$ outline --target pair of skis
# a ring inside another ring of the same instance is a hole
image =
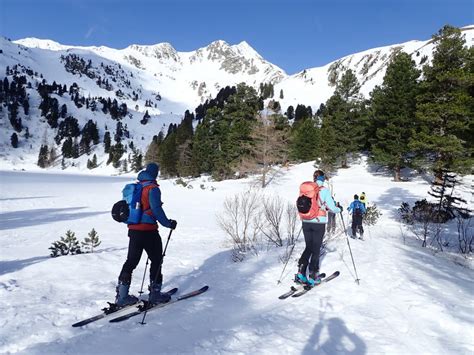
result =
[[[156,309],[161,308],[174,303],[199,295],[207,291],[210,286],[205,286],[201,288],[177,297],[166,303],[159,303],[155,305],[148,305],[146,301],[140,301],[135,304],[119,308],[114,305],[109,303],[109,307],[103,309],[102,313],[73,324],[72,327],[80,327],[85,325],[110,316],[121,314],[121,315],[108,321],[111,322],[120,322],[141,314],[146,311],[150,311]],[[170,296],[174,295],[178,290],[178,288],[174,288],[164,293]],[[135,311],[123,314],[122,313],[135,308]]]
[[[318,287],[334,279],[340,275],[340,271],[336,271],[327,277],[324,273],[319,275],[322,279],[321,283],[317,285],[313,286],[308,285],[292,286],[291,287],[289,291],[283,294],[278,297],[279,299],[283,300],[290,297],[299,297],[305,294],[311,290],[316,287]]]

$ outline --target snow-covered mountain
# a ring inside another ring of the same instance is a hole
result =
[[[401,50],[410,53],[419,66],[431,59],[433,48],[431,41],[414,41],[373,49],[347,56],[321,67],[310,68],[291,76],[279,67],[265,60],[246,41],[232,46],[223,41],[216,41],[205,47],[189,52],[178,52],[168,42],[152,45],[132,45],[121,50],[105,47],[84,47],[65,45],[53,41],[33,38],[22,39],[12,42],[2,37],[0,41],[0,80],[12,80],[12,67],[17,75],[25,75],[31,86],[26,88],[30,109],[28,115],[19,110],[24,129],[18,134],[19,140],[18,148],[14,149],[9,142],[14,130],[8,118],[8,111],[4,106],[0,112],[0,161],[6,170],[14,167],[35,168],[38,157],[39,147],[43,144],[60,149],[52,140],[56,133],[41,116],[38,108],[41,101],[36,86],[44,80],[48,84],[56,83],[70,88],[73,83],[77,84],[79,94],[85,98],[108,98],[127,105],[128,110],[122,121],[128,131],[128,141],[143,152],[153,137],[161,130],[166,131],[168,124],[180,122],[185,110],[193,111],[196,106],[215,96],[221,88],[243,82],[258,89],[261,83],[274,83],[275,98],[280,101],[283,112],[289,105],[306,104],[316,109],[333,94],[335,80],[348,68],[354,71],[362,85],[362,93],[367,96],[374,87],[381,83],[388,63],[393,55]],[[81,129],[90,118],[97,123],[101,142],[107,129],[113,134],[117,122],[101,110],[73,104],[70,97],[53,94],[60,106],[67,105],[68,113],[77,119]],[[100,144],[92,150],[99,157],[100,170],[115,170],[105,166],[106,157]],[[473,44],[474,26],[462,28],[469,46]],[[82,156],[74,161],[75,168],[83,169],[89,156]],[[150,116],[146,125],[139,123],[147,110]],[[279,90],[283,91],[283,99],[279,98]],[[30,137],[24,136],[27,126]]]

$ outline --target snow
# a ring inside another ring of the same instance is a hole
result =
[[[255,187],[254,179],[214,182],[205,177],[191,181],[192,190],[175,184],[173,180],[159,180],[167,216],[178,221],[178,228],[173,232],[163,267],[165,288],[177,286],[182,294],[207,284],[211,287],[206,294],[148,313],[146,325],[140,325],[136,319],[114,324],[102,320],[81,328],[72,328],[71,324],[95,314],[114,297],[116,280],[127,253],[126,226],[113,221],[109,215],[112,204],[119,199],[122,186],[134,178],[11,171],[0,172],[0,314],[0,353],[55,354],[219,354],[223,353],[290,354],[336,354],[341,353],[366,354],[472,354],[474,350],[473,323],[473,271],[420,246],[420,242],[408,237],[404,239],[395,212],[402,201],[413,201],[427,196],[428,182],[414,175],[409,182],[394,183],[388,175],[376,172],[362,160],[332,177],[337,200],[347,207],[354,193],[366,192],[369,204],[376,203],[383,214],[377,225],[367,229],[365,241],[350,240],[360,282],[357,286],[346,239],[342,237],[331,243],[321,262],[322,271],[329,273],[339,269],[340,277],[300,298],[281,301],[277,297],[287,290],[304,244],[300,238],[281,285],[276,284],[283,267],[279,259],[284,249],[269,249],[238,263],[231,262],[229,242],[216,223],[216,214],[220,212],[225,198]],[[48,247],[70,228],[81,241],[93,227],[103,241],[95,253],[49,258]],[[301,181],[311,177],[314,169],[311,162],[280,170],[265,192],[293,203]],[[144,255],[131,283],[134,294],[139,290],[145,266]],[[169,230],[160,228],[162,238],[166,240]],[[348,225],[348,215],[342,215]]]

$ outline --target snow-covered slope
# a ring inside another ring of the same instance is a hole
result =
[[[128,145],[132,140],[135,147],[144,152],[152,137],[162,131],[166,132],[169,124],[179,122],[188,108],[192,112],[200,103],[215,96],[221,88],[243,82],[258,89],[261,83],[274,83],[275,98],[280,101],[283,112],[290,105],[304,104],[313,106],[313,112],[333,94],[335,80],[347,69],[353,69],[362,84],[362,93],[367,96],[376,84],[380,84],[391,56],[401,50],[411,54],[419,65],[431,59],[433,48],[431,41],[415,41],[373,49],[347,56],[322,67],[310,68],[291,76],[275,65],[265,60],[246,41],[232,46],[223,41],[216,41],[205,47],[189,52],[178,52],[168,42],[152,45],[132,45],[121,50],[105,47],[82,47],[60,44],[54,41],[31,38],[22,39],[12,42],[2,37],[0,41],[0,80],[4,80],[7,69],[17,68],[17,75],[25,75],[32,88],[26,89],[29,97],[30,111],[28,115],[19,112],[24,128],[19,135],[19,149],[11,148],[10,139],[14,131],[8,119],[8,111],[4,106],[0,113],[0,163],[4,169],[20,168],[35,169],[41,144],[47,144],[50,148],[55,146],[59,153],[61,147],[52,141],[56,133],[40,116],[39,105],[41,101],[35,86],[44,80],[49,84],[55,82],[68,88],[74,83],[78,84],[80,95],[86,98],[103,97],[127,104],[128,114],[122,120],[130,133],[130,138],[125,140]],[[99,109],[94,112],[84,107],[77,108],[67,95],[62,96],[51,94],[61,104],[67,104],[68,112],[78,119],[81,128],[90,119],[97,121],[101,142],[107,127],[113,136],[116,122]],[[108,157],[100,144],[92,151],[98,155],[99,165],[97,172],[114,172],[113,168],[104,164]],[[474,25],[463,29],[468,45],[472,45],[474,36]],[[74,169],[84,170],[89,155],[74,160]],[[67,67],[67,61],[76,63],[81,60],[85,61],[81,69]],[[147,110],[151,117],[145,126],[139,123]],[[25,126],[33,137],[25,139]],[[279,98],[280,90],[283,91],[283,99]],[[12,73],[7,78],[11,83]]]
[[[163,267],[165,287],[178,286],[183,293],[208,283],[210,289],[204,295],[149,313],[145,327],[134,320],[116,324],[100,321],[79,329],[70,327],[72,323],[94,314],[114,297],[116,280],[127,253],[126,227],[111,220],[109,213],[110,207],[117,199],[127,178],[19,172],[2,172],[0,195],[0,248],[2,256],[0,263],[0,353],[55,354],[218,354],[222,353],[265,354],[419,354],[472,354],[474,347],[473,336],[473,271],[433,254],[408,236],[404,239],[395,216],[400,203],[426,197],[428,183],[417,177],[412,182],[395,183],[387,176],[372,173],[363,161],[348,169],[340,170],[333,180],[336,198],[346,207],[354,193],[366,191],[369,204],[376,203],[383,214],[378,224],[366,230],[366,241],[350,240],[361,283],[357,285],[346,240],[342,238],[331,243],[321,263],[322,272],[341,271],[340,277],[298,299],[278,300],[277,296],[287,290],[296,267],[296,260],[304,247],[301,237],[280,286],[276,284],[283,266],[279,260],[284,248],[267,250],[240,263],[231,262],[229,245],[215,220],[225,198],[249,190],[252,180],[209,182],[204,178],[191,182],[193,189],[185,188],[168,180],[160,181],[165,209],[169,217],[177,219],[178,227],[172,236]],[[48,246],[71,228],[81,240],[93,228],[97,229],[102,243],[94,254],[48,258]],[[312,162],[281,170],[266,191],[294,204],[299,182],[313,175]],[[134,274],[132,289],[135,293],[139,290],[145,265],[144,255]],[[161,228],[162,237],[167,238],[168,230]],[[349,218],[344,214],[346,226]]]

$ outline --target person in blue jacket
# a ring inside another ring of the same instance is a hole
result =
[[[129,244],[127,258],[120,273],[116,290],[117,291],[115,302],[118,306],[123,306],[136,303],[138,299],[137,297],[129,294],[129,289],[131,282],[133,270],[137,267],[144,249],[145,250],[151,262],[150,271],[150,287],[149,302],[153,304],[163,302],[167,302],[170,298],[168,294],[161,293],[161,289],[163,276],[161,272],[162,260],[162,243],[158,228],[157,220],[163,226],[174,230],[177,224],[176,220],[168,219],[162,207],[161,192],[156,181],[159,170],[158,164],[154,163],[149,163],[144,170],[140,171],[137,178],[139,184],[142,184],[141,208],[143,212],[140,222],[136,224],[129,224],[128,228]]]
[[[302,220],[302,228],[306,245],[298,263],[298,272],[296,276],[296,281],[300,283],[305,283],[313,286],[322,282],[319,276],[319,266],[320,250],[325,232],[325,227],[328,221],[327,211],[331,211],[334,213],[341,213],[341,208],[336,205],[331,195],[330,190],[323,186],[325,180],[325,176],[324,172],[320,170],[316,170],[313,175],[313,180],[320,188],[319,192],[320,214],[316,218],[309,220]],[[307,269],[309,269],[308,277],[306,277]]]
[[[363,239],[363,235],[364,231],[362,224],[364,215],[366,211],[365,204],[360,201],[358,196],[356,193],[354,196],[354,201],[350,205],[347,210],[352,214],[352,238],[354,239],[358,236],[355,234],[359,231],[360,235],[359,239]]]

